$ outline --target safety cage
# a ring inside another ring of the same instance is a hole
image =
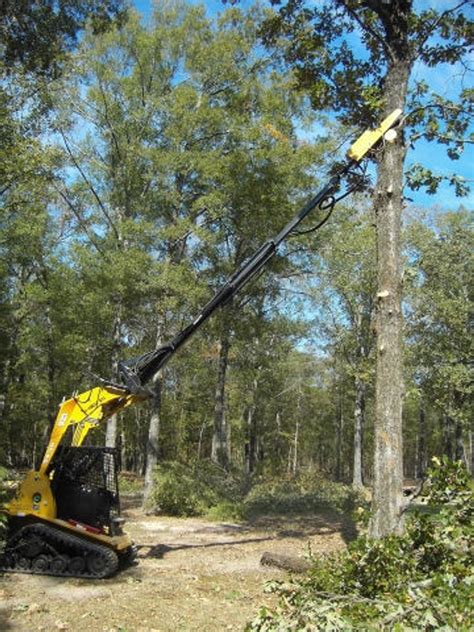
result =
[[[118,471],[120,466],[118,449],[107,447],[62,447],[56,455],[49,470],[52,474],[52,487],[57,507],[57,517],[64,520],[73,520],[110,533],[114,530],[114,525],[119,524],[117,519],[120,514],[120,506],[118,486]]]

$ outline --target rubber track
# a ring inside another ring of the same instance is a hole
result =
[[[7,543],[4,552],[0,560],[0,571],[42,575],[82,578],[99,579],[110,576],[117,570],[119,563],[117,554],[105,546],[98,545],[63,531],[40,524],[34,524],[23,527],[13,535]],[[66,569],[61,572],[54,572],[50,570],[40,571],[33,569],[22,569],[6,566],[4,558],[9,555],[8,551],[24,536],[30,534],[37,536],[48,545],[57,550],[59,555],[71,555],[71,549],[76,551],[75,555],[82,557],[93,554],[107,558],[107,571],[104,575],[92,574],[86,567],[82,573],[74,573]]]

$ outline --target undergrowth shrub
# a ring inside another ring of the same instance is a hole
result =
[[[229,515],[235,514],[234,504],[238,505],[242,494],[242,481],[232,474],[227,472],[212,462],[200,461],[195,464],[187,465],[176,462],[163,462],[158,465],[155,472],[155,482],[152,497],[152,503],[160,513],[176,516],[191,516],[206,515],[213,507],[216,517],[219,512],[220,519],[228,519]]]
[[[307,471],[292,479],[260,478],[250,487],[250,478],[237,471],[227,472],[222,468],[210,461],[200,461],[190,465],[174,462],[163,462],[157,466],[155,474],[155,483],[151,501],[160,513],[178,516],[191,516],[204,515],[213,520],[231,520],[236,521],[264,514],[297,514],[315,512],[328,508],[340,512],[346,512],[352,510],[355,500],[361,501],[348,486],[325,480],[319,473]]]
[[[247,626],[247,630],[288,632],[292,630],[330,630],[334,632],[353,630],[424,630],[469,631],[474,619],[473,595],[474,573],[472,548],[474,537],[474,496],[471,482],[463,463],[434,458],[425,488],[426,507],[415,512],[409,517],[405,536],[390,536],[376,541],[362,537],[351,543],[346,551],[315,560],[312,570],[304,579],[287,583],[273,582],[267,588],[282,595],[281,605],[273,611],[262,609],[256,619]]]
[[[123,471],[119,473],[119,487],[121,495],[130,495],[141,494],[143,491],[144,482],[142,477],[139,476],[132,472],[127,472]]]
[[[245,498],[244,503],[246,515],[250,516],[267,513],[300,513],[313,512],[323,509],[332,509],[339,512],[345,512],[353,509],[355,501],[360,500],[352,487],[324,479],[317,471],[306,471],[294,478],[285,480],[277,479],[263,480],[255,484]]]

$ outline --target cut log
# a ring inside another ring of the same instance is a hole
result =
[[[261,565],[268,566],[273,566],[281,569],[298,573],[303,573],[309,570],[312,565],[308,560],[292,556],[270,552],[264,552],[260,561]]]

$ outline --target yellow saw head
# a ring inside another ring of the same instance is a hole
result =
[[[366,130],[353,144],[347,152],[347,157],[352,160],[358,163],[372,149],[399,120],[402,115],[402,109],[396,109],[385,118],[377,129],[373,130]]]

